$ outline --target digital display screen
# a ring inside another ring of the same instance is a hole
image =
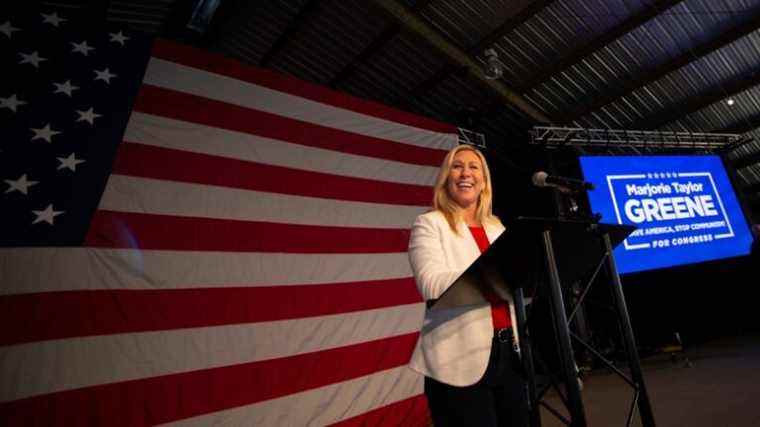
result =
[[[749,253],[752,240],[752,235],[720,158],[716,156],[581,156],[580,163],[585,180],[595,184],[595,189],[588,192],[592,212],[601,214],[601,223],[634,225],[638,228],[613,251],[620,274],[744,255]]]

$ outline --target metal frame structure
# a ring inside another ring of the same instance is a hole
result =
[[[529,132],[531,144],[540,145],[550,148],[567,147],[565,146],[608,148],[684,149],[714,151],[739,144],[748,139],[744,135],[729,133],[705,133],[662,131],[599,129],[591,129],[576,127],[535,126]]]
[[[457,128],[458,132],[458,143],[472,145],[482,149],[486,149],[486,140],[484,134],[459,127]]]

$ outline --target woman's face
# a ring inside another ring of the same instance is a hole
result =
[[[479,158],[473,151],[467,150],[463,150],[458,152],[455,156],[450,169],[447,181],[447,190],[451,199],[455,201],[460,207],[467,208],[477,203],[481,192],[484,186],[483,166]]]

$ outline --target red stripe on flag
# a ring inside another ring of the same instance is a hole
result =
[[[205,251],[287,253],[397,253],[406,251],[409,237],[409,229],[397,229],[358,228],[288,224],[149,214],[97,210],[93,217],[84,244],[91,247]]]
[[[146,145],[126,141],[119,147],[113,171],[119,174],[141,177],[210,185],[303,196],[363,202],[419,206],[428,206],[432,198],[432,187],[420,185],[385,182],[362,178],[348,177],[295,169],[209,155]]]
[[[282,286],[155,290],[98,290],[55,292],[0,296],[0,324],[25,326],[0,328],[0,345],[9,345],[36,341],[74,337],[261,322],[336,314],[416,303],[421,301],[412,278],[333,284]]]
[[[397,426],[401,427],[410,426],[418,427],[431,425],[431,419],[428,407],[427,401],[424,395],[418,395],[374,410],[330,425],[332,427],[358,427],[381,426]]]
[[[365,100],[297,79],[270,71],[242,64],[238,61],[209,51],[202,51],[192,47],[158,39],[154,44],[152,55],[162,59],[259,85],[340,108],[431,131],[456,134],[457,130],[455,126],[399,110],[374,102]]]
[[[27,398],[0,404],[0,425],[51,426],[94,425],[123,426],[143,426],[169,422],[258,402],[344,381],[404,365],[408,362],[418,335],[413,333],[384,339],[312,353],[237,365],[89,387]]]
[[[136,111],[155,115],[284,141],[306,146],[322,148],[340,152],[372,157],[418,165],[439,166],[447,152],[443,150],[416,146],[358,134],[334,128],[306,122],[282,116],[185,93],[145,84],[141,89],[134,107]]]

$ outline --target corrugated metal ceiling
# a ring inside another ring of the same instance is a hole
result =
[[[536,115],[504,100],[504,96],[485,85],[477,69],[468,69],[452,61],[444,51],[453,47],[482,63],[484,48],[493,47],[504,65],[503,87],[549,117],[552,123],[599,128],[640,128],[698,132],[717,131],[739,131],[754,139],[728,155],[740,162],[739,175],[755,194],[760,180],[760,143],[760,0],[290,0],[268,1],[222,0],[211,29],[204,35],[184,29],[192,2],[173,0],[139,1],[120,0],[102,3],[106,18],[140,31],[195,43],[248,62],[389,105],[453,123],[460,123],[463,117],[496,144],[518,144],[526,141],[526,131],[537,124]],[[447,46],[442,48],[414,31],[415,19],[442,37]],[[61,0],[42,4],[71,8],[94,8],[98,2]],[[377,5],[400,6],[410,18],[404,23]],[[730,96],[735,102],[733,106],[726,105]]]

